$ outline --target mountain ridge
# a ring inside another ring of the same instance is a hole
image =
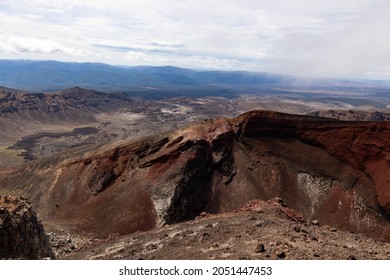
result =
[[[0,60],[0,83],[8,87],[14,87],[26,90],[52,91],[76,86],[93,88],[99,90],[136,90],[144,89],[148,87],[173,86],[207,86],[211,85],[220,86],[255,85],[264,84],[273,84],[287,78],[285,76],[262,73],[252,73],[244,71],[234,71],[230,72],[218,71],[195,70],[182,68],[171,66],[159,66],[155,67],[147,66],[136,66],[130,67],[116,66],[99,63],[69,63],[54,61],[16,61]]]

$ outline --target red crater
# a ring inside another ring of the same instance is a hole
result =
[[[130,142],[65,161],[53,158],[38,161],[22,167],[1,171],[0,186],[3,193],[23,195],[30,200],[47,227],[62,228],[74,233],[83,232],[106,238],[111,233],[124,234],[152,229],[161,225],[175,223],[195,218],[202,212],[215,213],[231,212],[253,200],[268,200],[275,197],[283,198],[288,207],[310,219],[345,230],[360,232],[373,237],[389,241],[390,189],[390,122],[345,122],[311,116],[301,116],[263,111],[253,111],[232,119],[217,119],[190,126],[165,135],[146,138],[137,142]]]

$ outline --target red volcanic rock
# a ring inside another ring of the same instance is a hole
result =
[[[346,122],[309,116],[297,116],[273,112],[253,111],[233,119],[218,119],[180,129],[168,135],[156,136],[94,152],[82,157],[60,162],[47,160],[33,163],[18,170],[4,170],[0,180],[0,187],[5,191],[22,194],[31,199],[42,218],[49,225],[59,225],[73,232],[86,232],[105,237],[112,233],[123,234],[151,229],[161,225],[193,219],[203,212],[218,213],[233,211],[255,199],[267,200],[281,196],[289,208],[301,213],[309,219],[341,229],[351,230],[384,239],[389,239],[390,192],[389,137],[390,122]],[[15,182],[12,188],[5,188],[11,182]],[[294,212],[291,216],[300,219]],[[23,187],[28,183],[30,188]]]

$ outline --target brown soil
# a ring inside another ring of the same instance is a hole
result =
[[[254,259],[319,259],[323,260],[332,259],[390,259],[390,244],[382,243],[358,234],[339,231],[332,227],[319,225],[316,221],[309,221],[295,211],[282,206],[274,200],[266,202],[262,201],[252,201],[248,205],[233,213],[214,215],[204,213],[195,220],[168,226],[146,232],[140,232],[125,236],[114,236],[107,240],[96,240],[78,251],[65,255],[65,259],[224,259],[239,259],[243,260]]]

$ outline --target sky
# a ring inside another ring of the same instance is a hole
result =
[[[390,38],[388,34],[390,26],[390,1],[378,0],[183,0],[109,0],[2,0],[0,8],[0,59],[56,60],[74,62],[99,62],[124,66],[147,65],[153,66],[168,65],[197,69],[241,70],[287,74],[307,77],[390,79]]]

